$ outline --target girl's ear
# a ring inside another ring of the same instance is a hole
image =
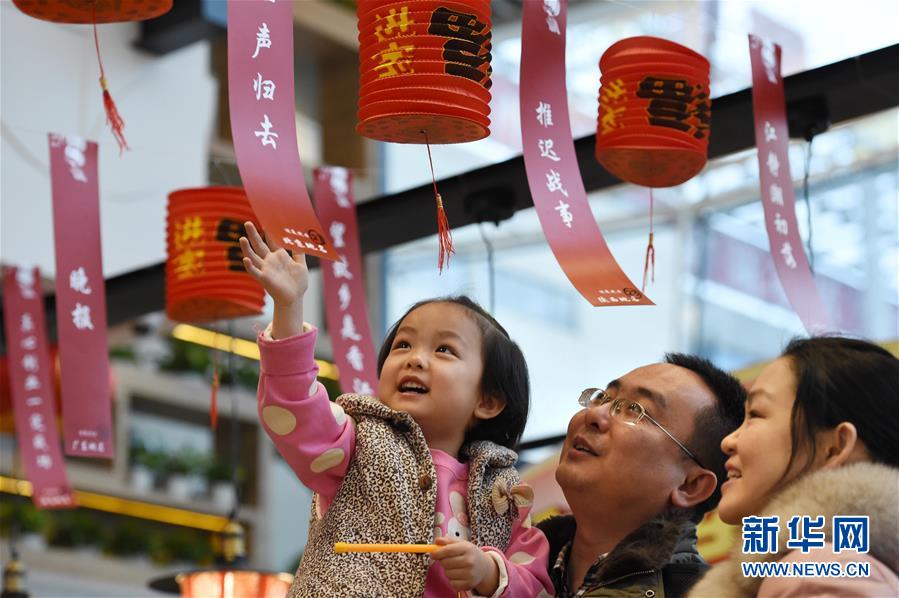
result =
[[[487,420],[492,419],[501,413],[506,408],[506,400],[495,395],[482,394],[480,399],[474,410],[473,415],[476,419]]]

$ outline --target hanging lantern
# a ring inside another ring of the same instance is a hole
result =
[[[489,135],[490,67],[490,0],[458,0],[443,2],[432,0],[358,0],[357,5],[360,52],[360,93],[357,132],[375,140],[402,143],[454,143],[478,140]]]
[[[245,567],[244,531],[241,525],[232,519],[222,533],[221,553],[217,559],[219,566],[212,569],[190,571],[151,580],[147,586],[158,591],[177,594],[185,598],[285,598],[294,577],[288,573],[251,570]]]
[[[167,220],[166,311],[169,318],[177,321],[198,323],[261,314],[264,302],[264,289],[244,269],[238,239],[245,234],[244,221],[257,221],[246,195],[240,187],[207,187],[174,191],[169,196]]]
[[[653,188],[675,186],[688,180],[700,172],[706,163],[710,126],[711,104],[709,90],[710,65],[705,57],[679,44],[655,37],[641,36],[622,40],[612,45],[600,58],[601,82],[599,97],[599,114],[596,141],[596,158],[605,169],[624,181]]]
[[[385,142],[426,144],[436,199],[439,243],[438,268],[442,271],[445,262],[454,251],[450,227],[437,186],[429,145],[475,141],[489,136],[491,53],[491,15],[490,0],[356,0],[360,49],[360,91],[357,131],[364,136]]]
[[[82,24],[123,22],[144,20],[154,18],[166,13],[172,8],[172,0],[12,0],[16,7],[25,14],[38,19],[59,23]]]
[[[126,149],[130,149],[124,137],[124,128],[125,124],[109,91],[101,56],[97,24],[146,20],[160,16],[172,9],[172,0],[13,0],[14,5],[23,13],[34,18],[58,23],[81,24],[92,24],[94,40],[100,75],[99,79],[107,122],[113,134],[121,153]]]

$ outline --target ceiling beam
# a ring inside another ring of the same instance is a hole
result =
[[[784,78],[789,120],[801,120],[799,113],[812,100],[814,104],[826,103],[831,124],[837,124],[899,106],[899,44]],[[380,251],[435,234],[433,185],[427,184],[412,189],[374,199],[357,206],[361,248],[363,253]],[[511,212],[533,207],[522,156],[517,157],[444,179],[438,182],[449,221],[456,228],[479,222],[475,212],[466,208],[481,199],[501,199],[508,202]],[[164,262],[108,279],[106,283],[108,323],[112,326],[164,308]],[[710,160],[754,147],[755,141],[750,88],[713,99],[713,121],[708,156]],[[621,182],[596,163],[594,156],[595,134],[575,140],[575,149],[586,190],[590,192],[617,185]],[[48,331],[52,339],[56,336],[54,297],[49,295],[46,300]],[[5,352],[5,340],[0,340],[0,352]],[[325,4],[317,1],[297,5]]]

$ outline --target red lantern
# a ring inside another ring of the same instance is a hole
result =
[[[490,8],[488,0],[458,0],[443,2],[432,0],[358,0],[357,7],[360,48],[360,81],[361,85],[357,131],[364,136],[383,141],[402,143],[454,143],[478,140],[489,135],[490,65]]]
[[[154,18],[166,13],[172,8],[172,0],[12,0],[16,7],[25,14],[35,18],[60,23],[85,24],[136,21]]]
[[[243,189],[232,187],[208,187],[175,191],[169,195],[167,222],[166,311],[171,320],[190,322],[206,322],[230,318],[261,314],[264,302],[264,290],[244,269],[238,239],[245,234],[244,221],[257,221]]]
[[[710,120],[709,63],[706,58],[681,45],[659,38],[641,36],[622,40],[612,45],[600,58],[601,80],[596,148],[596,159],[612,174],[625,181],[649,187],[669,187],[683,183],[699,173],[706,163]]]
[[[386,142],[427,144],[430,163],[430,145],[475,141],[489,136],[491,53],[491,0],[356,0],[360,48],[360,92],[357,131],[364,136]],[[449,225],[431,164],[437,210],[439,243],[438,268],[442,271],[444,262],[454,252]]]

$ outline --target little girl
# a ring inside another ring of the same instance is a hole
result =
[[[529,395],[527,369],[522,353],[503,328],[479,306],[466,297],[424,301],[415,305],[390,329],[378,357],[378,397],[345,394],[332,403],[316,377],[318,370],[313,359],[316,330],[303,322],[302,299],[309,282],[304,255],[289,256],[283,249],[271,251],[249,221],[246,236],[240,239],[245,269],[261,283],[274,300],[273,324],[258,337],[261,356],[258,398],[261,422],[288,464],[314,495],[309,539],[289,597],[452,597],[464,590],[478,596],[525,598],[550,595],[552,585],[547,573],[548,544],[542,532],[531,526],[529,514],[534,492],[522,483],[514,466],[517,456],[511,449],[519,440],[527,418]],[[441,547],[429,555],[401,553],[334,553],[334,543],[435,543]]]

